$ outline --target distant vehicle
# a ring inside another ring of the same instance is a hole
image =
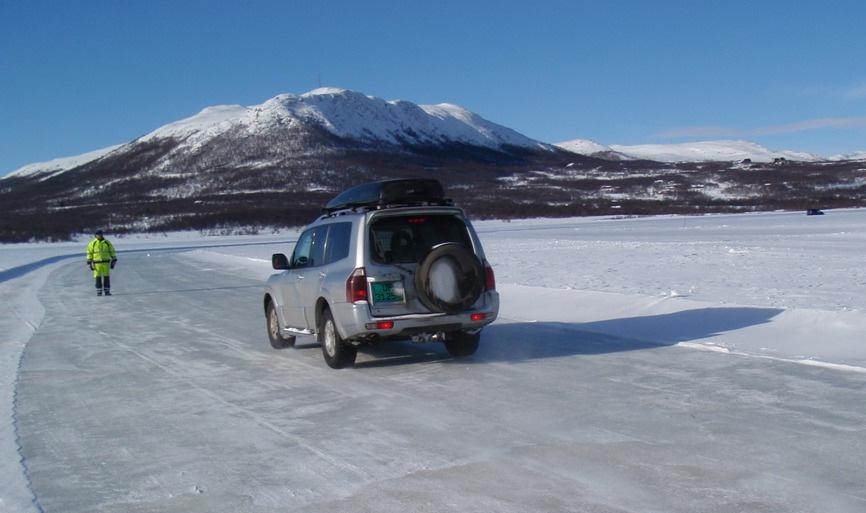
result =
[[[441,341],[452,356],[469,356],[477,351],[482,328],[495,320],[500,308],[494,273],[486,259],[479,238],[463,211],[446,198],[441,184],[437,180],[411,179],[375,182],[348,189],[326,205],[324,214],[302,231],[290,259],[283,254],[272,255],[272,267],[280,272],[269,277],[264,297],[264,307],[270,344],[277,349],[294,345],[296,334],[317,335],[325,361],[332,369],[353,365],[359,346],[392,340]]]
[[[808,216],[819,215],[824,215],[824,212],[819,209],[813,208],[812,209],[808,209],[806,213]]]

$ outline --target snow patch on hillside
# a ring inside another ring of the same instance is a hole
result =
[[[247,114],[248,108],[238,105],[223,105],[205,108],[197,114],[166,125],[148,134],[139,140],[146,141],[153,139],[174,137],[183,138],[198,132],[202,132],[212,137],[230,128],[240,118]]]
[[[42,175],[41,179],[43,180],[60,173],[98,159],[108,154],[123,145],[114,145],[108,147],[78,155],[69,157],[64,157],[42,162],[34,163],[26,165],[6,175],[6,178],[35,176]]]

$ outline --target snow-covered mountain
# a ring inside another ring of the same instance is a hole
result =
[[[854,160],[866,160],[866,151],[861,151],[857,152],[843,154],[839,154],[829,157],[829,160],[835,161]]]
[[[614,150],[612,147],[598,143],[592,140],[584,139],[577,139],[558,143],[557,146],[571,152],[583,155],[611,160],[631,160],[635,158],[625,154]]]
[[[142,141],[170,137],[193,137],[193,143],[238,127],[252,133],[270,129],[277,125],[301,123],[318,125],[337,137],[375,143],[433,145],[454,142],[497,149],[506,146],[513,146],[542,149],[549,146],[524,136],[513,130],[491,122],[459,106],[445,103],[436,105],[420,105],[400,100],[388,101],[350,90],[335,88],[320,88],[301,95],[281,94],[259,105],[245,107],[237,105],[208,107],[196,115],[162,127],[143,137]]]
[[[6,175],[8,177],[26,177],[39,175],[39,179],[46,179],[57,174],[82,165],[102,157],[123,145],[114,145],[109,147],[89,152],[75,156],[59,158],[44,162],[32,163],[24,166]]]
[[[129,143],[48,162],[27,165],[6,176],[11,177],[42,175],[46,178],[96,160],[117,149],[164,140],[174,140],[180,143],[170,152],[174,156],[198,152],[217,137],[231,133],[233,138],[255,137],[265,134],[286,133],[313,128],[320,129],[337,138],[366,145],[420,146],[467,145],[499,151],[511,147],[547,151],[553,150],[553,146],[529,138],[511,129],[489,121],[465,108],[453,104],[421,105],[401,100],[388,101],[350,90],[335,88],[320,88],[303,94],[281,94],[256,106],[226,105],[208,107],[195,115],[163,126]]]
[[[610,152],[621,156],[617,158],[653,160],[660,162],[698,162],[721,161],[740,161],[747,159],[757,162],[771,162],[778,158],[784,158],[788,160],[811,162],[825,160],[820,156],[808,153],[789,151],[773,151],[753,142],[736,140],[724,140],[671,144],[621,145],[611,145],[607,146],[581,139],[559,143],[557,146],[577,153],[605,158],[603,152]]]

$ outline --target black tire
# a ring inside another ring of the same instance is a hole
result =
[[[447,350],[450,355],[456,357],[465,357],[473,354],[478,350],[480,339],[480,332],[472,334],[464,332],[455,332],[449,337],[444,342]]]
[[[283,337],[280,332],[279,321],[273,303],[268,303],[266,318],[268,336],[270,341],[271,346],[275,349],[282,349],[294,346],[295,342],[295,336]]]
[[[469,309],[478,299],[484,291],[485,276],[483,266],[475,254],[460,244],[454,243],[446,243],[435,246],[421,261],[415,276],[415,286],[420,300],[430,311],[454,314]],[[444,289],[448,291],[449,297],[443,297],[442,293],[437,291],[439,281],[433,275],[443,271],[447,283]]]
[[[357,355],[357,348],[346,342],[341,338],[334,322],[332,313],[327,308],[323,311],[318,332],[318,339],[321,344],[324,359],[328,366],[334,369],[339,369],[354,365]]]

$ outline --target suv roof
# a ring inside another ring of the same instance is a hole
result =
[[[369,183],[356,186],[346,190],[327,203],[323,210],[328,214],[347,209],[379,209],[412,206],[452,206],[454,201],[445,197],[443,187],[436,179],[397,179]]]

